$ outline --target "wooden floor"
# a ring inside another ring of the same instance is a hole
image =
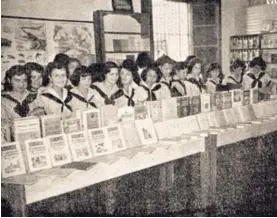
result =
[[[98,184],[90,187],[31,204],[27,206],[27,212],[28,216],[272,216],[277,215],[277,131],[263,136],[247,140],[217,148],[216,153],[216,190],[215,203],[207,208],[203,208],[202,204],[200,162],[200,154],[190,156],[172,162],[157,166]],[[172,169],[174,173],[174,180],[166,181],[160,181],[166,177],[161,176],[162,169],[168,170]],[[2,216],[9,212],[9,207],[7,204],[5,212],[2,204]]]

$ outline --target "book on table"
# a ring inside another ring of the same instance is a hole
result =
[[[190,112],[190,98],[185,96],[180,96],[182,97],[177,97],[177,114],[179,118],[180,118],[184,117],[189,116]]]
[[[50,153],[52,164],[54,166],[58,166],[70,163],[72,161],[70,148],[69,147],[66,135],[64,134],[60,134],[62,135],[47,136],[48,140]]]
[[[110,126],[106,127],[108,139],[109,139],[111,146],[111,152],[114,152],[123,150],[127,149],[123,136],[122,129],[121,131],[120,125],[112,125],[114,126]]]
[[[201,112],[201,100],[200,96],[191,96],[190,99],[190,115],[195,115]]]
[[[67,135],[69,144],[71,151],[73,161],[82,161],[87,159],[92,158],[92,154],[87,136],[85,132],[84,131],[80,131],[82,132],[72,133]]]
[[[151,144],[157,143],[158,140],[156,134],[152,119],[148,118],[149,119],[140,120],[136,120],[135,123],[140,140],[142,145]]]
[[[97,109],[91,109],[89,110],[84,110],[80,113],[82,113],[82,117],[83,129],[85,131],[92,129],[99,128],[101,124],[100,117],[100,111]]]
[[[70,119],[66,119],[62,121],[60,122],[62,122],[63,132],[67,134],[70,133],[78,132],[82,130],[82,128],[81,119],[79,118],[72,118]]]
[[[97,129],[90,130],[89,129],[88,134],[90,140],[90,144],[93,152],[93,156],[99,156],[111,153],[112,151],[112,146],[108,138],[107,130],[104,128],[99,128]]]
[[[147,104],[147,109],[149,117],[150,118],[152,118],[153,122],[157,122],[162,121],[162,102],[158,100],[156,101],[148,101]]]
[[[118,112],[117,114],[118,107],[113,105],[106,105],[100,108],[100,113],[101,127],[107,126],[109,125],[118,124],[117,117]]]
[[[20,147],[19,142],[15,141],[17,142],[7,143],[3,144],[1,147],[1,173],[3,178],[24,174],[26,173],[26,170],[23,158],[22,152]]]
[[[118,108],[118,121],[121,122],[127,122],[134,121],[135,119],[135,111],[134,107],[120,107],[122,108]]]
[[[61,120],[61,116],[59,115],[44,115],[46,116],[41,116],[41,120],[42,132],[42,136],[45,137],[53,135],[58,135],[63,133],[62,123]]]
[[[211,95],[209,94],[202,94],[200,95],[201,105],[201,113],[203,113],[210,112],[211,110]]]
[[[29,171],[31,172],[40,171],[38,170],[48,169],[52,167],[50,154],[48,145],[45,139],[46,138],[40,138],[38,139],[27,140],[25,141],[26,147],[26,154],[28,159],[28,163]]]
[[[168,120],[174,119],[177,118],[178,114],[177,116],[177,99],[175,98],[172,98],[168,99],[163,99],[162,102],[162,119],[163,121]]]

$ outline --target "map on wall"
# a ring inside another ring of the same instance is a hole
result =
[[[64,23],[55,22],[53,28],[52,37],[54,52],[57,53],[61,52],[66,54],[71,57],[75,57],[82,61],[82,65],[87,65],[91,63],[96,61],[95,53],[93,25],[89,25],[85,23],[68,23],[62,22]]]
[[[15,18],[3,17],[1,19],[1,81],[2,81],[6,71],[12,66],[16,64],[20,64],[22,65],[28,62],[36,62],[44,66],[53,59],[56,54],[62,52],[72,57],[78,58],[82,63],[82,64],[87,66],[92,63],[96,62],[95,52],[93,23],[87,22],[69,22],[51,21]]]

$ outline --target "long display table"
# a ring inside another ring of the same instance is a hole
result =
[[[7,208],[11,208],[12,215],[23,216],[65,216],[84,215],[88,216],[99,215],[119,215],[123,216],[146,215],[243,215],[258,213],[270,215],[276,208],[276,180],[277,122],[272,111],[272,116],[259,123],[247,124],[242,128],[232,128],[224,132],[212,131],[204,137],[199,137],[189,141],[175,144],[170,146],[163,144],[151,145],[157,148],[153,150],[151,146],[131,149],[105,158],[90,160],[98,163],[89,170],[74,170],[66,175],[58,175],[54,171],[51,176],[41,173],[35,174],[36,182],[32,184],[23,184],[17,181],[5,180],[1,183],[2,197],[5,201]]]

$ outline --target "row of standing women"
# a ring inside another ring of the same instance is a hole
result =
[[[276,82],[265,73],[266,63],[259,57],[253,59],[250,63],[248,71],[244,73],[245,66],[243,62],[235,59],[230,68],[232,74],[224,79],[219,63],[211,63],[206,69],[204,74],[202,61],[194,56],[190,56],[183,62],[176,62],[167,56],[162,56],[154,64],[146,53],[140,53],[136,62],[127,59],[119,66],[112,62],[107,62],[102,65],[92,65],[89,67],[81,66],[80,62],[76,59],[68,59],[62,54],[58,54],[53,61],[47,65],[45,71],[43,67],[35,63],[28,63],[24,66],[18,65],[13,66],[6,72],[2,94],[2,106],[1,110],[2,122],[11,123],[15,118],[35,115],[50,114],[59,114],[65,117],[69,117],[73,115],[75,111],[80,110],[94,108],[99,108],[102,106],[111,104],[119,107],[130,106],[141,104],[146,101],[151,101],[171,98],[181,96],[193,96],[205,93],[212,93],[218,91],[224,91],[234,89],[269,88],[271,90]],[[205,78],[206,83],[202,82]]]

